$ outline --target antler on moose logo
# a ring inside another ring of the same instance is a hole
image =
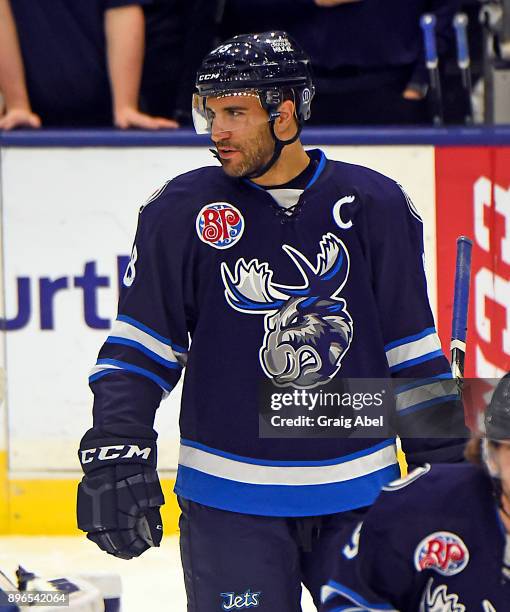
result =
[[[278,385],[290,385],[300,388],[310,388],[326,382],[333,378],[340,368],[342,360],[350,346],[353,334],[353,321],[346,307],[346,301],[338,296],[347,281],[349,270],[349,254],[342,241],[331,233],[327,233],[320,241],[316,265],[311,264],[304,255],[290,245],[282,245],[283,249],[296,265],[305,282],[302,286],[288,286],[273,282],[273,273],[268,264],[252,259],[248,263],[243,259],[237,260],[233,274],[225,263],[220,266],[225,289],[225,297],[230,306],[239,312],[264,315],[265,336],[259,355],[263,371]]]

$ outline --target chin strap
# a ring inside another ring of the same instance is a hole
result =
[[[302,124],[298,122],[298,128],[296,134],[291,139],[285,140],[280,140],[276,135],[274,129],[274,123],[278,115],[279,114],[275,114],[270,117],[269,123],[271,134],[275,144],[273,154],[270,160],[264,165],[256,171],[243,177],[244,178],[251,179],[258,178],[266,173],[278,160],[284,147],[293,143],[299,138],[302,130]],[[221,158],[217,150],[211,148],[210,151],[215,158],[221,163]]]
[[[270,129],[275,145],[273,154],[270,160],[263,166],[256,171],[245,176],[244,178],[251,179],[258,178],[263,175],[272,168],[279,158],[284,147],[293,143],[299,138],[302,128],[302,124],[298,122],[298,128],[295,135],[291,139],[285,140],[280,140],[276,135],[274,129],[274,123],[277,116],[272,116],[270,119]]]
[[[212,148],[209,149],[209,150],[216,159],[221,162],[221,158],[217,150]]]

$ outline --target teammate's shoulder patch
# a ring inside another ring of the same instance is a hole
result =
[[[437,531],[429,534],[421,540],[415,550],[414,559],[414,564],[417,571],[433,570],[442,575],[447,576],[453,576],[463,571],[468,564],[470,555],[467,547],[461,537],[457,534],[447,531]]]
[[[431,465],[427,463],[423,466],[417,467],[404,477],[395,480],[382,487],[382,491],[395,491],[400,490],[406,487],[414,482],[426,474],[431,471]]]

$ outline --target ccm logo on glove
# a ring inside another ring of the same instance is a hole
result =
[[[149,447],[142,449],[137,445],[129,444],[131,445],[118,445],[104,446],[97,448],[93,448],[82,450],[80,450],[82,464],[90,463],[96,459],[100,461],[104,461],[116,459],[131,459],[136,456],[148,460],[152,449]]]

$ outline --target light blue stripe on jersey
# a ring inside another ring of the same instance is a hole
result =
[[[191,441],[183,441],[180,450],[176,492],[183,497],[210,506],[242,513],[276,516],[293,516],[323,514],[338,512],[371,504],[383,486],[391,479],[400,476],[394,440],[384,440],[372,446],[339,458],[315,461],[284,461],[247,458],[217,450]]]
[[[326,165],[327,161],[326,156],[322,150],[319,150],[320,154],[320,159],[317,167],[312,177],[306,186],[305,190],[311,187],[318,179],[322,173]],[[243,179],[244,182],[254,188],[263,191],[267,191],[263,187],[259,185],[248,179]]]
[[[123,371],[119,368],[109,368],[100,371],[90,376],[89,377],[89,383],[90,383],[94,382],[103,377],[114,372],[116,372]]]
[[[160,342],[170,347],[175,351],[181,353],[186,353],[188,349],[174,343],[169,339],[159,334],[154,330],[142,323],[128,316],[124,315],[118,315],[117,320],[128,324],[144,332]]]
[[[106,375],[116,371],[121,371],[120,367],[111,365],[107,366],[98,366],[97,364],[92,369],[89,378],[89,384],[101,378]]]
[[[382,487],[400,476],[398,463],[364,476],[342,482],[316,485],[293,486],[283,485],[258,485],[235,481],[210,475],[179,464],[175,489],[175,493],[183,498],[216,508],[241,513],[268,516],[314,516],[334,513],[371,505],[379,494]]]
[[[308,183],[305,188],[305,190],[311,187],[318,179],[322,173],[326,165],[327,159],[323,151],[320,150],[320,160],[317,168],[314,173],[314,174],[311,179]]]
[[[387,353],[391,349],[419,340],[423,338],[436,332],[436,330],[433,326],[425,329],[421,332],[393,341],[385,345],[384,349]]]
[[[160,377],[146,369],[122,361],[111,359],[98,359],[96,364],[98,367],[105,366],[104,370],[101,370],[93,374],[89,378],[89,382],[93,382],[105,375],[114,372],[125,371],[138,374],[150,379],[163,389],[167,393],[171,391],[172,387],[170,384]],[[107,366],[114,366],[113,368]]]
[[[135,349],[141,352],[153,360],[167,368],[174,369],[180,369],[184,366],[174,361],[170,361],[157,354],[139,342],[122,337],[112,336],[108,336],[105,343],[124,345]]]
[[[399,415],[409,414],[413,412],[439,404],[459,399],[458,394],[456,381],[451,378],[438,378],[432,378],[424,379],[413,385],[404,385],[397,389],[395,394],[396,402],[396,409]]]
[[[390,604],[386,603],[372,603],[365,599],[362,595],[342,584],[332,580],[330,580],[323,588],[321,594],[321,599],[322,603],[325,603],[335,595],[340,595],[357,605],[361,606],[361,610],[371,611],[390,610],[388,611],[396,612],[395,608]]]

